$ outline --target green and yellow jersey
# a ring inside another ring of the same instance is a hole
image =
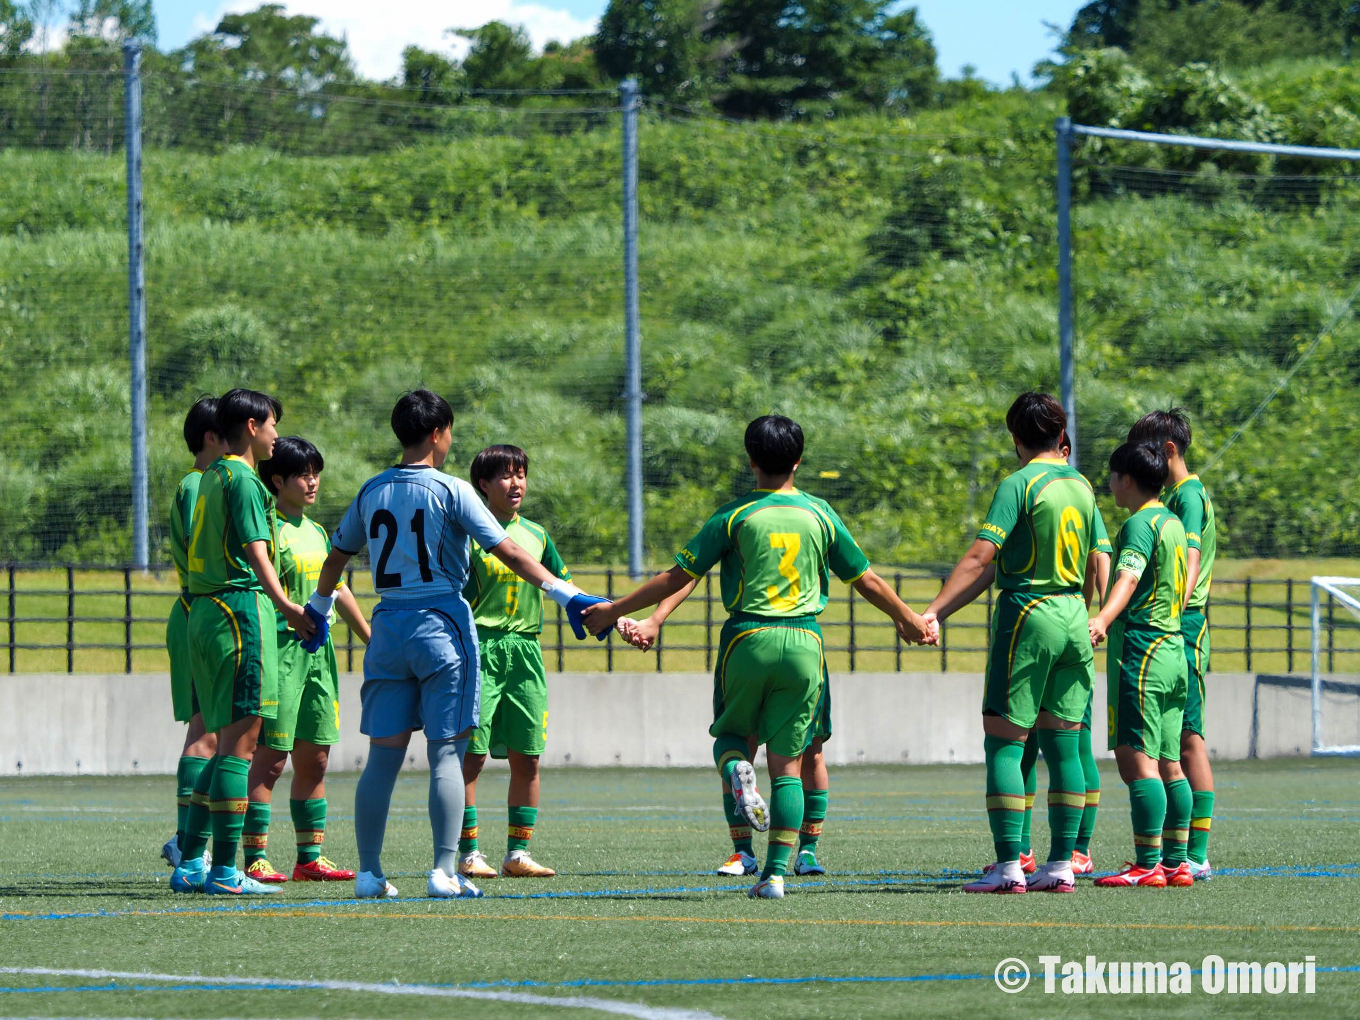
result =
[[[273,498],[256,472],[238,456],[228,454],[214,462],[204,471],[192,516],[192,530],[187,555],[188,589],[193,594],[207,594],[225,590],[264,590],[245,557],[245,545],[257,541],[266,541],[270,558],[274,557]]]
[[[542,631],[542,592],[533,584],[522,580],[510,568],[470,539],[470,567],[468,580],[463,593],[473,610],[474,622],[480,628],[536,635]],[[540,562],[547,571],[564,580],[570,580],[570,574],[549,535],[540,525],[516,515],[505,527],[506,534]]]
[[[1201,556],[1199,574],[1186,608],[1202,610],[1208,601],[1216,552],[1216,515],[1208,493],[1198,475],[1191,475],[1170,489],[1165,498],[1166,505],[1184,525],[1187,549],[1199,549]]]
[[[203,474],[200,469],[194,468],[180,480],[173,502],[169,530],[172,557],[182,592],[188,590],[188,541],[192,533],[192,518]]]
[[[315,591],[322,566],[331,548],[329,537],[322,526],[304,515],[294,518],[275,509],[275,515],[277,520],[276,549],[274,560],[279,578],[289,600],[298,605],[305,605]],[[282,615],[278,615],[279,632],[288,631],[289,627]],[[344,585],[343,579],[337,586],[337,590]]]
[[[1069,593],[1082,591],[1089,554],[1095,547],[1097,521],[1104,530],[1090,482],[1061,458],[1036,458],[1004,480],[998,488],[977,537],[997,545],[996,582],[1000,590],[1042,593]]]
[[[674,561],[696,580],[719,563],[723,605],[729,613],[774,617],[793,617],[819,614],[827,605],[831,572],[848,584],[868,571],[870,563],[829,503],[800,491],[757,490],[722,507],[677,554]]]
[[[1120,572],[1131,572],[1139,579],[1126,608],[1117,620],[1125,629],[1179,633],[1187,576],[1186,551],[1186,534],[1179,518],[1157,499],[1139,509],[1125,522],[1117,537],[1110,586],[1111,592]]]
[[[1092,552],[1113,555],[1113,547],[1103,520],[1103,516],[1097,506],[1092,521],[1092,533],[1093,537]]]

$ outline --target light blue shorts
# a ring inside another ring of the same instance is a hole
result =
[[[479,724],[480,668],[477,634],[469,606],[461,596],[451,596],[434,603],[408,607],[384,599],[374,611],[371,622],[372,636],[364,657],[364,680],[361,690],[361,733],[373,738],[391,737],[411,729],[424,729],[427,740],[449,740]]]

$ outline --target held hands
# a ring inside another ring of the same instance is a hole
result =
[[[928,645],[937,643],[938,628],[932,633],[930,622],[907,607],[905,614],[896,621],[896,629],[902,640],[912,644]]]
[[[309,631],[305,634],[302,628],[296,627],[303,650],[309,653],[315,653],[325,644],[329,636],[330,611],[336,596],[323,597],[314,591],[302,611],[303,621]]]
[[[1089,620],[1088,625],[1089,636],[1093,647],[1097,646],[1105,640],[1107,636],[1108,628],[1101,616],[1097,615]]]
[[[649,618],[640,621],[627,617],[622,617],[617,621],[616,628],[624,639],[631,645],[644,653],[653,647],[661,629],[659,624]]]
[[[599,626],[587,621],[591,609],[610,603],[608,599],[587,595],[569,581],[556,580],[544,582],[542,586],[543,591],[555,602],[564,609],[569,623],[577,639],[584,640],[588,629],[601,640],[605,640],[607,629],[613,625],[615,616]],[[596,620],[591,615],[590,620]]]
[[[592,602],[580,608],[580,619],[585,630],[596,636],[598,640],[605,640],[609,632],[620,618],[620,614],[614,609],[611,600],[587,596]]]
[[[317,632],[317,626],[315,622],[306,612],[304,607],[289,602],[286,606],[281,608],[280,611],[289,627],[295,632],[299,640],[305,648],[309,640],[313,639]],[[313,651],[316,649],[307,649]]]

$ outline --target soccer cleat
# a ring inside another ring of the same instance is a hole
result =
[[[783,876],[773,875],[768,878],[762,879],[748,891],[749,898],[761,898],[780,899],[784,898],[785,892]]]
[[[501,868],[501,875],[505,877],[521,877],[542,878],[553,877],[557,874],[553,869],[542,866],[533,861],[526,850],[515,850],[508,853],[503,860]]]
[[[1168,870],[1163,866],[1167,887],[1190,887],[1194,885],[1195,880],[1188,861],[1180,863],[1175,869]]]
[[[756,831],[761,832],[769,831],[770,823],[770,815],[768,805],[758,792],[755,769],[748,761],[738,761],[732,773],[731,789],[738,809]]]
[[[1022,870],[1025,875],[1035,874],[1037,868],[1037,864],[1032,852],[1020,852],[1019,861]],[[997,867],[996,863],[992,863],[984,867],[983,874],[988,874]]]
[[[274,885],[266,885],[246,875],[232,865],[214,866],[209,872],[202,891],[208,894],[245,895],[271,895],[281,893],[281,889]]]
[[[427,883],[427,896],[434,898],[480,898],[483,894],[470,880],[459,874],[449,876],[442,869],[436,868],[430,872]]]
[[[1213,875],[1212,869],[1207,859],[1202,863],[1198,863],[1192,860],[1186,860],[1192,876],[1196,882],[1207,881],[1211,879]]]
[[[458,873],[468,878],[483,879],[492,879],[498,877],[499,873],[487,863],[485,856],[481,851],[475,850],[460,856],[458,866]]]
[[[370,872],[359,872],[355,880],[355,898],[360,899],[395,899],[398,895],[398,890],[383,877],[374,875]]]
[[[1016,861],[995,864],[985,869],[983,879],[963,885],[962,890],[967,893],[1019,894],[1027,892],[1026,878],[1020,862]]]
[[[322,856],[311,862],[296,862],[291,878],[295,881],[345,881],[355,879],[355,871],[338,867],[326,857]]]
[[[753,855],[742,851],[733,853],[722,866],[716,869],[716,874],[737,877],[755,874],[759,869],[758,861]]]
[[[260,858],[251,862],[245,870],[245,874],[256,881],[269,884],[282,884],[288,882],[288,877],[274,868],[265,858]]]
[[[170,879],[170,885],[172,890],[179,893],[191,893],[204,891],[204,884],[208,876],[209,868],[203,857],[182,862],[174,871]]]
[[[819,863],[813,850],[805,849],[799,851],[795,858],[793,870],[795,875],[801,876],[812,875],[826,875],[826,868]]]
[[[172,836],[162,847],[160,853],[161,857],[174,869],[179,868],[182,862],[182,854],[178,844],[178,836]]]
[[[1072,893],[1076,889],[1071,862],[1059,861],[1057,862],[1048,862],[1036,869],[1037,873],[1034,877],[1027,879],[1027,891],[1032,892]]]
[[[1080,851],[1074,851],[1071,861],[1073,874],[1076,876],[1089,876],[1094,873],[1094,869],[1091,857],[1087,854]]]
[[[1104,876],[1096,879],[1094,884],[1100,888],[1136,887],[1164,888],[1167,884],[1166,874],[1160,863],[1151,868],[1145,868],[1126,861],[1124,870],[1116,874]]]

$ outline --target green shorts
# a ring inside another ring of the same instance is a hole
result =
[[[1112,750],[1118,746],[1131,747],[1154,759],[1178,761],[1180,757],[1180,741],[1187,689],[1186,662],[1181,634],[1138,629],[1125,631],[1117,626],[1110,631],[1107,666],[1108,704],[1108,746]]]
[[[831,691],[828,673],[824,678],[823,688],[816,715],[816,727],[809,737],[809,747],[814,739],[819,739],[824,742],[832,736],[831,716]],[[823,664],[825,672],[825,660]]]
[[[1081,594],[1042,594],[1002,591],[997,600],[993,616],[991,640],[984,687],[983,714],[995,714],[1024,729],[1033,728],[1042,709],[1066,722],[1078,722],[1087,708],[1094,679],[1094,662],[1087,625],[1088,613]]]
[[[509,751],[531,756],[542,755],[546,745],[548,706],[545,667],[537,635],[486,628],[478,628],[481,665],[480,721],[469,742],[468,753],[506,758]]]
[[[315,653],[306,653],[292,631],[277,632],[278,679],[278,715],[263,724],[260,739],[265,746],[284,752],[292,751],[295,740],[323,746],[333,745],[339,741],[339,710],[338,667],[333,644],[329,641]]]
[[[1191,732],[1203,738],[1204,734],[1203,708],[1205,697],[1205,675],[1208,670],[1210,655],[1210,640],[1207,620],[1201,609],[1185,609],[1181,618],[1188,672],[1188,685],[1184,717],[1182,726],[1183,732]]]
[[[189,609],[193,596],[182,592],[173,604],[168,618],[166,632],[166,644],[169,657],[173,716],[176,721],[188,723],[199,710],[196,694],[193,687],[188,634]]]
[[[275,609],[261,591],[224,590],[196,596],[190,607],[188,630],[193,683],[207,731],[214,732],[249,716],[273,719],[278,712],[277,634]]]
[[[772,753],[791,758],[803,753],[824,724],[829,734],[829,698],[825,697],[827,675],[821,630],[814,615],[782,618],[741,615],[728,618],[720,635],[713,701],[714,719],[709,735],[752,735]]]
[[[1092,729],[1094,691],[1092,690],[1087,700],[1086,708],[1081,721],[1081,728],[1088,730]]]

